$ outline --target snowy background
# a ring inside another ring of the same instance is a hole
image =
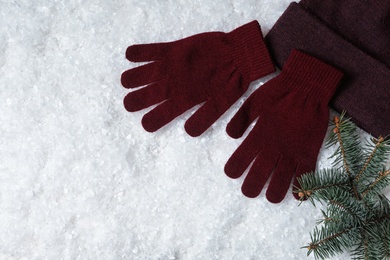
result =
[[[266,34],[291,1],[287,0],[194,0],[190,1],[178,0],[129,0],[68,0],[0,0],[0,259],[273,259],[306,259],[307,250],[299,248],[309,243],[309,234],[321,212],[306,202],[300,206],[290,193],[281,204],[267,203],[263,192],[257,199],[248,199],[241,194],[240,188],[243,179],[233,180],[226,177],[223,171],[224,164],[243,139],[235,140],[228,137],[224,128],[243,100],[233,106],[220,121],[199,138],[192,138],[185,134],[183,126],[193,109],[154,134],[144,131],[140,123],[142,116],[147,110],[129,114],[123,107],[122,100],[128,91],[120,86],[120,74],[125,70],[135,66],[124,59],[126,47],[132,44],[175,40],[205,31],[229,31],[254,19],[259,21]],[[322,168],[330,165],[326,158],[331,150],[321,150],[318,167]],[[265,82],[267,78],[253,83],[245,96]],[[345,254],[334,259],[346,259]]]

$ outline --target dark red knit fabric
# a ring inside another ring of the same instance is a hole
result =
[[[214,123],[232,104],[236,102],[247,89],[250,82],[276,71],[265,45],[260,27],[257,21],[253,21],[236,29],[230,33],[216,32],[203,33],[173,42],[136,45],[128,47],[126,54],[127,60],[135,62],[152,62],[145,65],[124,72],[121,79],[122,85],[127,88],[134,88],[146,85],[148,86],[129,93],[124,100],[125,108],[129,111],[137,111],[158,104],[142,118],[142,126],[148,131],[152,132],[157,130],[171,121],[175,118],[196,105],[204,103],[186,122],[185,127],[188,134],[194,136],[200,135]]]
[[[299,186],[296,180],[301,174],[315,170],[318,153],[328,126],[329,114],[328,102],[331,98],[343,75],[340,71],[315,58],[296,50],[293,50],[280,74],[256,90],[245,102],[227,126],[227,133],[234,138],[240,138],[252,122],[258,118],[256,125],[228,161],[225,166],[225,173],[232,178],[239,178],[254,160],[242,187],[243,194],[249,197],[257,197],[270,177],[270,182],[266,194],[267,199],[271,202],[276,203],[282,201],[289,188],[293,177],[295,186]]]
[[[390,67],[390,0],[302,0],[298,3],[309,12],[314,15],[325,24],[354,45],[376,59],[386,64]]]
[[[297,3],[292,3],[267,35],[266,40],[270,51],[278,67],[283,67],[292,49],[297,48],[313,56],[322,60],[344,72],[345,76],[338,90],[331,101],[331,106],[340,112],[346,110],[347,113],[358,126],[377,137],[380,135],[385,136],[390,134],[390,71],[389,67],[357,47],[338,34]]]

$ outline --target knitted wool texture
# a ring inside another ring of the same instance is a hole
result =
[[[390,0],[350,0],[346,1],[334,0],[302,0],[298,3],[309,12],[314,15],[325,24],[354,45],[376,59],[384,63],[390,67]]]
[[[152,132],[167,124],[175,118],[198,104],[203,104],[186,122],[185,129],[190,136],[199,136],[207,129],[232,105],[237,101],[248,88],[251,82],[275,71],[274,67],[263,38],[260,26],[256,20],[238,28],[229,33],[219,32],[210,32],[199,34],[173,42],[135,45],[128,47],[126,54],[127,60],[135,62],[150,62],[146,64],[124,72],[121,79],[123,86],[127,88],[135,88],[146,85],[147,86],[131,92],[124,98],[124,107],[131,112],[140,110],[157,104],[157,106],[143,116],[142,123],[145,130]]]
[[[278,67],[283,67],[292,49],[296,48],[316,57],[343,71],[346,75],[330,103],[333,108],[340,112],[345,110],[358,126],[377,137],[380,135],[385,136],[390,134],[390,68],[384,63],[389,61],[389,32],[387,9],[378,13],[380,6],[388,6],[389,0],[374,6],[375,12],[369,8],[364,13],[360,8],[356,10],[351,8],[350,12],[344,5],[329,5],[330,1],[313,1],[307,0],[302,3],[304,7],[297,3],[292,3],[267,35],[266,40],[270,51]],[[359,17],[362,21],[356,23]],[[355,0],[350,2],[364,2]],[[365,23],[371,19],[372,23]],[[316,14],[310,13],[316,11]]]
[[[297,187],[298,185],[296,178],[307,172],[315,170],[317,156],[327,129],[329,113],[328,103],[338,85],[343,74],[338,70],[319,60],[297,50],[293,50],[282,71],[279,75],[269,81],[252,93],[229,123],[227,127],[227,133],[234,138],[240,138],[252,122],[258,118],[256,124],[244,141],[229,159],[225,166],[225,173],[232,178],[239,178],[253,161],[252,165],[242,185],[242,193],[249,197],[257,197],[270,177],[270,182],[266,194],[267,199],[271,202],[277,203],[283,200],[290,186],[292,178]]]

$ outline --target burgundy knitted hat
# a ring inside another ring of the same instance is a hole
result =
[[[325,24],[347,40],[365,52],[389,66],[390,66],[390,0],[306,0],[302,0],[298,3],[309,12],[314,15]]]
[[[282,68],[292,49],[299,49],[343,71],[346,75],[331,102],[331,106],[339,112],[345,110],[358,126],[376,137],[390,135],[390,67],[383,63],[390,60],[389,50],[377,47],[388,44],[389,32],[389,27],[377,27],[383,23],[388,23],[388,18],[382,10],[380,17],[372,24],[377,24],[375,33],[381,36],[380,45],[370,38],[373,34],[362,36],[358,40],[354,35],[359,32],[359,27],[349,30],[345,29],[340,21],[336,23],[331,15],[338,12],[332,11],[329,15],[324,11],[322,19],[307,10],[316,7],[308,3],[315,3],[307,0],[304,7],[297,3],[292,2],[285,12],[279,19],[266,37],[266,41],[278,67]],[[336,18],[341,21],[345,18],[347,28],[352,27],[353,22],[349,20],[347,15]],[[356,44],[350,43],[351,39],[356,40]],[[367,29],[362,29],[362,33],[367,33]],[[325,21],[333,25],[332,27],[328,26]],[[339,8],[333,5],[332,9]],[[317,10],[329,10],[325,8]]]

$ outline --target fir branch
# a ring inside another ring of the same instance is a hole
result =
[[[332,123],[334,128],[330,134],[326,146],[337,145],[336,150],[330,158],[334,158],[333,169],[323,170],[301,176],[298,180],[301,187],[298,191],[298,195],[302,198],[308,198],[311,202],[318,201],[326,205],[326,211],[322,210],[323,219],[318,222],[311,236],[311,243],[307,246],[308,254],[314,253],[316,258],[328,258],[347,249],[353,249],[352,254],[353,259],[362,259],[366,260],[377,259],[390,259],[390,203],[386,196],[380,192],[390,184],[390,169],[386,169],[384,164],[390,152],[390,139],[380,138],[378,140],[372,139],[369,146],[363,151],[360,138],[357,133],[357,127],[348,119],[344,118],[345,112],[339,117],[335,117]]]
[[[327,202],[330,193],[327,191],[331,190],[348,189],[347,183],[338,183],[340,184],[335,184],[323,185],[306,190],[302,189],[298,191],[298,196],[302,199],[308,199],[314,203],[314,200],[323,201]],[[324,191],[325,189],[326,193],[320,192]]]
[[[310,255],[313,251],[316,258],[320,258],[322,259],[331,257],[335,255],[352,246],[355,242],[353,238],[356,237],[358,230],[355,228],[347,228],[333,232],[330,232],[329,230],[323,227],[320,229],[316,228],[311,236],[312,242],[306,247],[308,250],[308,255]]]
[[[388,226],[388,222],[382,222],[380,223],[373,223],[364,226],[361,230],[361,234],[362,240],[357,247],[352,251],[353,259],[389,259],[389,249],[388,247],[390,226]]]
[[[296,191],[301,199],[309,199],[315,206],[314,201],[315,199],[321,201],[327,201],[327,197],[322,194],[320,190],[339,190],[337,189],[345,190],[349,190],[349,179],[347,175],[343,172],[338,169],[333,169],[329,170],[325,169],[320,171],[316,173],[308,173],[301,176],[298,181],[300,188],[297,187]]]
[[[337,136],[337,137],[341,152],[341,155],[343,159],[343,163],[345,170],[348,174],[349,175],[351,175],[347,161],[346,157],[345,150],[342,138],[341,139],[340,128],[340,121],[338,116],[334,117],[335,126],[336,126],[333,131]]]
[[[356,215],[349,212],[341,208],[339,208],[335,206],[329,206],[327,210],[327,213],[329,221],[324,221],[323,224],[324,227],[330,230],[338,230],[343,229],[347,227],[361,228],[364,223],[360,220],[356,220]]]
[[[353,254],[353,260],[370,260],[369,253],[369,241],[367,238],[363,238],[362,241],[361,245],[357,248],[359,248],[359,250],[356,250]]]
[[[360,138],[357,132],[357,128],[355,124],[351,122],[348,118],[345,118],[345,111],[338,118],[336,115],[331,123],[333,130],[330,134],[326,143],[326,147],[329,148],[330,146],[337,145],[337,149],[331,157],[329,157],[334,159],[333,165],[336,167],[341,164],[349,176],[355,176],[360,169],[360,163],[362,162],[363,154],[360,144]]]
[[[386,171],[383,165],[387,159],[390,152],[390,140],[385,140],[384,138],[380,138],[377,140],[373,139],[371,143],[370,141],[371,152],[367,152],[366,156],[367,156],[366,162],[364,166],[356,177],[354,182],[360,195],[367,191],[367,186],[373,184],[376,180],[380,181],[380,177],[378,180],[378,172],[385,173]],[[376,192],[380,192],[380,189],[384,188],[387,184],[383,184],[380,188],[376,189]]]
[[[364,200],[368,211],[372,213],[372,216],[367,219],[365,223],[368,224],[371,222],[377,222],[381,221],[386,218],[390,218],[390,203],[386,196],[382,194],[378,194],[374,196],[367,196]]]
[[[384,255],[384,259],[390,259],[390,221],[387,221],[383,226],[383,230],[386,231],[382,234],[382,238],[384,250],[383,249]]]
[[[318,241],[313,242],[309,244],[308,249],[309,250],[314,250],[319,248],[319,246],[323,244],[329,242],[327,241],[335,240],[333,239],[337,238],[350,231],[352,229],[348,229],[344,230],[335,234],[330,235]]]
[[[343,211],[344,211],[352,216],[356,222],[360,224],[360,223],[365,216],[365,211],[363,207],[359,201],[348,199],[343,199],[345,200],[341,202],[336,200],[330,200],[329,203],[329,210],[333,211],[334,213],[332,214],[336,215],[339,214]]]
[[[368,244],[369,242],[367,238],[364,238],[363,241],[363,254],[364,260],[369,260],[369,248]]]
[[[386,187],[390,184],[390,170],[388,170],[383,172],[383,171],[380,172],[378,177],[362,192],[361,197],[363,198],[367,196],[368,194],[371,195],[372,195],[372,193],[376,194],[380,192],[381,192],[382,189]]]
[[[365,224],[366,224],[369,225],[367,224],[378,223],[383,222],[390,221],[390,214],[386,214],[388,215],[385,215],[379,218],[371,219],[365,222]]]
[[[323,219],[317,221],[317,225],[323,224],[326,225],[329,223],[334,223],[332,222],[336,223],[341,221],[340,218],[337,218],[337,219],[333,217],[328,215],[325,211],[321,210],[323,217]]]
[[[365,260],[369,260],[369,248],[368,243],[369,245],[369,241],[366,237],[364,240],[363,238],[363,242],[364,256]]]
[[[355,178],[355,179],[357,183],[364,172],[367,168],[375,154],[378,149],[378,148],[384,140],[384,138],[380,136],[376,141],[374,149],[373,149],[368,158],[367,158],[365,163],[361,170]]]

